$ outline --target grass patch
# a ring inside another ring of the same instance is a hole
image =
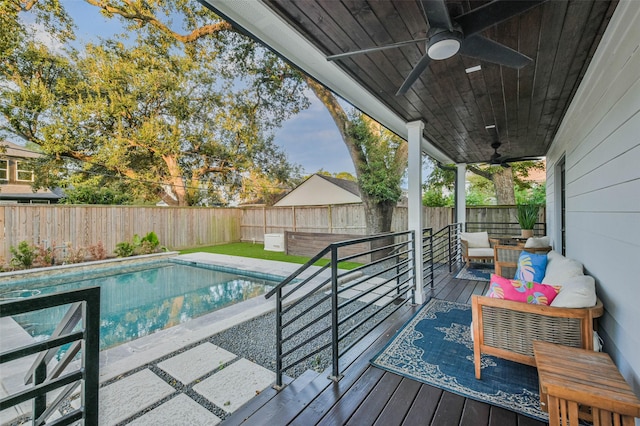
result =
[[[289,255],[282,252],[264,251],[264,245],[257,243],[239,242],[220,245],[195,248],[191,249],[180,250],[180,254],[186,254],[191,253],[202,252],[229,255],[268,260],[280,261],[299,264],[304,264],[310,259],[309,257]],[[362,265],[361,263],[351,262],[340,262],[338,266],[342,269],[350,270]],[[329,264],[329,259],[321,259],[313,265],[322,266]]]

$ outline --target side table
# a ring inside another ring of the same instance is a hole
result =
[[[593,422],[594,426],[601,425],[615,425],[634,426],[634,417],[640,417],[640,402],[614,364],[608,354],[569,347],[535,340],[533,347],[540,385],[541,408],[549,413],[549,425],[577,425],[580,418]]]

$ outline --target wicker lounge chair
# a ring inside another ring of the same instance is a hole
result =
[[[473,295],[472,306],[475,375],[477,379],[481,379],[481,354],[486,354],[533,366],[535,363],[532,342],[538,340],[590,350],[594,350],[594,320],[603,314],[603,303],[598,299],[595,306],[584,308],[569,308],[529,304],[477,295]],[[496,272],[501,271],[504,277],[505,271],[514,268],[517,257],[524,248],[511,246],[496,246],[496,260],[500,256],[500,261],[496,263]],[[518,253],[512,261],[513,253]],[[513,274],[505,276],[513,277]]]
[[[494,256],[493,245],[499,241],[497,240],[489,238],[487,232],[464,232],[460,234],[461,252],[462,257],[468,268],[470,265],[471,261],[493,261]]]

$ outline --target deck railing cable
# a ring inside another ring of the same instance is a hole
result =
[[[429,268],[429,272],[432,274],[439,269],[444,267],[448,267],[450,273],[454,265],[459,261],[460,255],[460,250],[459,235],[462,227],[460,223],[456,223],[444,227],[436,232],[431,234],[429,243],[431,256],[430,265],[424,268]]]
[[[330,353],[332,369],[330,378],[337,381],[341,376],[339,365],[340,356],[364,337],[371,330],[403,306],[414,301],[415,275],[415,239],[412,231],[383,234],[334,243],[329,245],[265,295],[266,299],[276,296],[276,389],[282,389],[284,372],[312,366],[317,361],[311,357]],[[340,269],[341,262],[353,262],[361,264],[350,271]],[[312,267],[315,262],[328,255],[331,261],[323,267]]]
[[[98,424],[99,350],[100,306],[100,287],[91,287],[83,289],[21,299],[0,302],[0,317],[14,316],[39,310],[71,305],[52,335],[46,340],[11,349],[0,353],[0,365],[38,354],[30,369],[26,372],[25,385],[31,386],[0,399],[0,411],[30,400],[34,401],[31,416],[33,425],[68,425],[83,419],[86,425]],[[57,419],[47,420],[71,395],[81,385],[81,403],[79,408],[71,410]],[[47,407],[47,393],[58,389],[62,389],[53,402]],[[66,371],[78,353],[80,357],[80,366],[73,371]],[[60,347],[70,344],[59,360],[51,363]]]

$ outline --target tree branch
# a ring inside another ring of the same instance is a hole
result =
[[[109,14],[116,14],[121,16],[126,19],[133,20],[139,23],[147,23],[153,26],[165,34],[183,43],[188,44],[194,42],[203,37],[225,31],[229,31],[238,32],[228,22],[223,21],[199,27],[187,34],[181,34],[174,31],[158,19],[151,13],[139,9],[129,0],[125,1],[131,10],[111,5],[107,1],[101,0],[87,0],[88,3],[100,8]]]
[[[492,173],[489,172],[485,170],[479,168],[474,165],[467,165],[467,169],[473,173],[486,179],[491,180],[492,180]]]

